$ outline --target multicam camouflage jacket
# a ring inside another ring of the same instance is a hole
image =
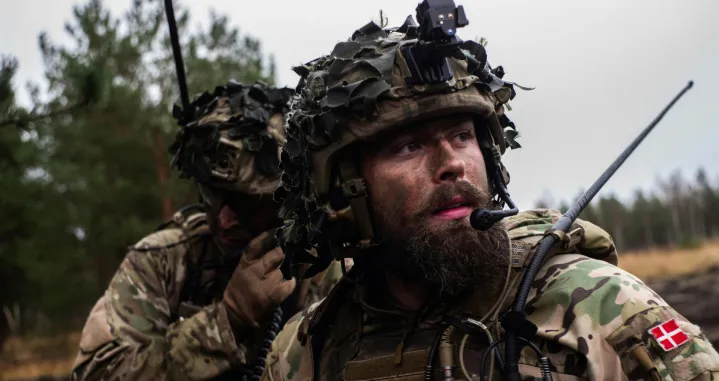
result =
[[[539,328],[534,341],[551,363],[550,368],[555,381],[580,380],[719,380],[719,356],[700,328],[685,319],[639,279],[617,267],[618,256],[611,238],[605,231],[587,221],[577,220],[569,234],[553,250],[534,281],[526,310],[531,321]],[[362,288],[342,279],[324,300],[290,320],[276,339],[267,360],[263,380],[424,380],[429,348],[437,334],[442,315],[483,316],[493,303],[478,290],[461,302],[448,306],[432,306],[428,311],[413,315],[387,305],[370,303]],[[522,274],[538,242],[559,216],[559,212],[542,209],[522,213],[505,221],[512,244],[512,271],[510,292],[500,312],[508,308]],[[480,361],[488,344],[488,339],[472,335],[466,343],[463,359],[469,376],[476,380]],[[521,354],[519,369],[523,380],[542,380],[535,352],[526,347]],[[465,334],[458,330],[451,335],[454,379],[464,379],[459,366],[459,346]],[[494,315],[487,323],[496,338],[503,335]],[[433,379],[444,379],[435,360]],[[492,380],[502,379],[495,367]]]
[[[209,231],[204,213],[196,213],[186,217],[177,212],[173,224],[143,238],[130,250],[117,271],[104,295],[97,301],[88,318],[82,333],[79,351],[73,369],[72,380],[217,380],[229,378],[236,379],[238,365],[252,364],[263,332],[258,332],[258,337],[244,338],[234,337],[224,305],[218,302],[237,263],[226,263]],[[298,284],[294,298],[298,307],[291,312],[300,311],[325,296],[331,287],[341,276],[340,268],[336,265],[312,279]]]

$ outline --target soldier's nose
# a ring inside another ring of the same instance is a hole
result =
[[[455,182],[466,174],[465,173],[466,166],[464,161],[458,157],[456,153],[448,141],[444,140],[439,144],[434,154],[435,156],[436,169],[433,177],[434,183]]]

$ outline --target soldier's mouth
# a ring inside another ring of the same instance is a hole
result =
[[[465,218],[471,214],[473,210],[472,204],[463,197],[461,196],[456,196],[444,203],[436,210],[432,213],[433,217],[444,220],[453,220]]]
[[[247,235],[242,226],[238,220],[238,216],[231,206],[227,205],[224,205],[219,214],[219,237],[223,244],[230,246],[246,245],[248,239]]]
[[[237,218],[238,216],[236,212],[228,205],[224,205],[221,210],[219,214],[219,228],[225,231],[229,231],[238,226],[239,222]]]

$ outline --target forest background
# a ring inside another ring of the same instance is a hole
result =
[[[19,105],[14,77],[21,62],[9,53],[0,56],[0,245],[0,343],[10,337],[47,337],[80,329],[90,307],[105,288],[129,246],[167,220],[177,208],[197,201],[193,185],[171,170],[167,148],[178,128],[169,111],[178,98],[176,77],[162,3],[137,1],[122,15],[113,14],[99,0],[91,0],[76,6],[64,29],[74,42],[60,46],[44,33],[38,36],[49,92],[41,94],[37,82],[27,84],[33,102],[29,108]],[[675,171],[660,175],[651,189],[638,189],[630,200],[621,199],[610,191],[603,192],[580,216],[609,230],[620,252],[638,252],[697,249],[719,237],[719,185],[716,173],[708,173],[701,167],[690,173]],[[201,29],[187,28],[191,15],[179,4],[175,5],[191,95],[208,90],[227,81],[276,83],[273,55],[264,52],[260,40],[242,33],[223,16],[212,12],[209,25]],[[546,193],[533,206],[566,209],[572,200],[556,200]]]

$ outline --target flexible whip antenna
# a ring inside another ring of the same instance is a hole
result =
[[[165,0],[165,7],[176,70],[184,116],[186,122],[191,121],[194,116],[194,110],[191,110],[188,93],[184,66],[173,7],[172,0]],[[258,381],[264,373],[266,357],[271,349],[271,345],[278,333],[281,327],[283,314],[281,307],[278,307],[272,315],[270,325],[265,333],[259,352],[254,365],[250,371],[245,373],[239,380],[243,381],[249,380]]]
[[[190,109],[190,105],[186,79],[184,64],[181,50],[176,22],[174,12],[172,0],[165,0],[165,8],[168,24],[172,48],[176,71],[180,92],[181,101],[183,109],[183,113],[187,122],[189,121],[193,114]]]
[[[693,85],[691,79],[687,84],[647,127],[633,141],[591,186],[587,191],[578,198],[573,206],[567,210],[542,239],[521,282],[511,309],[502,319],[502,324],[506,331],[505,362],[504,376],[511,381],[519,381],[518,359],[520,347],[516,344],[519,339],[531,340],[536,332],[537,327],[526,319],[525,307],[532,283],[536,276],[550,248],[560,239],[560,235],[567,232],[574,221],[605,184],[673,106]]]

